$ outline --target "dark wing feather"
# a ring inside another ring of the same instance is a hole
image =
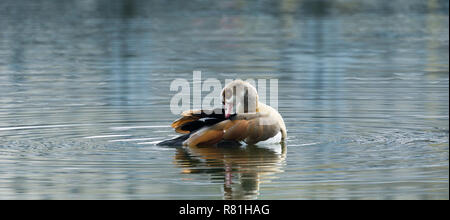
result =
[[[190,136],[190,134],[184,134],[172,139],[162,141],[157,144],[157,145],[162,146],[181,146],[185,140],[187,140]]]
[[[170,146],[180,146],[186,140],[196,131],[204,127],[211,126],[223,121],[226,120],[225,115],[225,109],[216,109],[212,111],[198,110],[191,110],[181,113],[182,117],[179,119],[173,122],[171,126],[175,129],[176,132],[184,134],[180,136],[173,139],[163,141],[157,144],[159,145]],[[221,141],[223,146],[234,145],[239,145],[239,142],[230,140],[226,141]]]
[[[201,118],[197,120],[185,123],[186,124],[181,125],[180,130],[185,131],[193,132],[194,131],[201,129],[202,127],[209,126],[213,125],[224,120],[225,119],[215,118]]]
[[[172,127],[175,128],[175,132],[186,134],[191,133],[204,127],[213,125],[227,119],[225,116],[225,109],[215,109],[213,110],[190,110],[182,113],[182,117],[172,123]]]

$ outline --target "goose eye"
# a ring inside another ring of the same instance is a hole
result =
[[[225,96],[224,94],[225,99],[230,99],[232,95],[232,92],[229,90],[225,90]]]

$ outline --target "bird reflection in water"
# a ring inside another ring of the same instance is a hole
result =
[[[274,174],[282,172],[285,163],[286,153],[286,146],[283,142],[269,147],[263,146],[249,145],[242,147],[185,147],[176,149],[175,162],[182,170],[182,174],[208,174],[213,183],[223,182],[223,199],[258,199],[260,183],[268,182],[274,178]]]

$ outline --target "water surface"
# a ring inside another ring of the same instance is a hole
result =
[[[448,1],[391,1],[387,2],[355,1],[221,1],[214,3],[203,1],[183,1],[166,4],[162,1],[16,1],[2,0],[0,6],[0,199],[448,199],[449,119],[449,86]],[[285,145],[272,144],[231,148],[174,148],[155,146],[158,142],[176,135],[168,125],[178,117],[170,112],[169,103],[175,92],[169,90],[170,82],[178,77],[192,81],[192,70],[201,70],[203,79],[213,77],[218,79],[277,78],[279,83],[278,108],[286,123],[289,137]]]

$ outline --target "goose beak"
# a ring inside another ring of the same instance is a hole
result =
[[[225,103],[225,118],[229,118],[233,110],[233,104],[231,103]]]

